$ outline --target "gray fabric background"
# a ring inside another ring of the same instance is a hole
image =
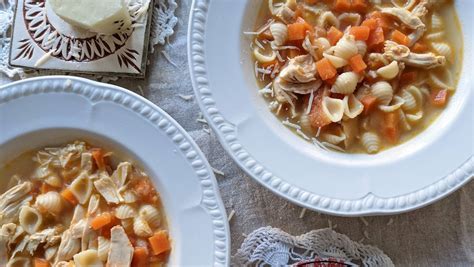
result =
[[[148,70],[147,78],[143,81],[129,80],[121,80],[114,83],[139,93],[138,85],[142,87],[146,97],[166,111],[180,123],[193,137],[206,155],[211,165],[225,173],[224,177],[217,175],[219,186],[227,211],[235,210],[235,215],[230,223],[232,238],[232,256],[245,238],[243,234],[247,234],[260,227],[268,225],[279,228],[293,235],[298,235],[314,229],[324,228],[332,224],[338,232],[348,235],[352,239],[357,241],[364,238],[363,243],[374,245],[383,250],[398,266],[474,266],[474,182],[470,183],[447,198],[419,210],[396,216],[367,217],[368,226],[359,218],[340,218],[307,211],[303,219],[298,219],[302,209],[273,194],[254,181],[238,168],[220,145],[213,133],[209,134],[203,130],[203,124],[196,121],[200,110],[194,99],[187,101],[180,98],[177,94],[188,95],[193,94],[188,68],[186,51],[187,47],[186,38],[188,14],[190,6],[189,1],[182,1],[178,11],[179,22],[176,29],[176,33],[170,40],[170,45],[163,47],[177,67],[170,64],[158,50],[152,57],[152,64]],[[4,76],[0,76],[0,85],[11,81]],[[392,218],[394,222],[388,225]]]

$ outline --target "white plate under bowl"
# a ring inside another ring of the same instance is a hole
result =
[[[195,93],[204,115],[218,136],[221,143],[241,168],[256,180],[275,193],[301,206],[326,213],[344,216],[391,214],[409,211],[426,205],[438,200],[459,188],[470,180],[474,172],[474,120],[474,97],[472,76],[474,37],[473,1],[456,1],[456,5],[463,28],[465,45],[464,65],[457,91],[444,112],[428,129],[409,142],[375,155],[347,154],[319,150],[290,131],[268,110],[266,102],[258,93],[254,70],[254,63],[250,55],[249,45],[252,37],[244,36],[243,32],[253,30],[262,0],[224,0],[218,1],[194,0],[189,21],[188,59]]]
[[[80,78],[51,76],[20,81],[0,87],[0,165],[4,164],[24,152],[50,145],[56,145],[79,139],[119,152],[140,165],[150,176],[160,194],[169,223],[170,236],[173,241],[169,262],[169,266],[227,266],[229,259],[230,238],[227,218],[213,173],[205,157],[189,135],[169,115],[147,100],[125,89]]]

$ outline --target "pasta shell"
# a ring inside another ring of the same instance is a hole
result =
[[[380,146],[381,142],[379,137],[376,133],[370,132],[366,132],[362,134],[361,139],[361,143],[365,149],[367,153],[372,154],[376,153],[380,151]]]
[[[338,20],[341,22],[345,22],[344,25],[358,26],[361,22],[361,15],[357,13],[344,13],[340,15],[339,14]]]
[[[256,47],[255,49],[254,47],[253,53],[256,60],[260,63],[267,63],[271,62],[275,60],[277,56],[275,51],[272,50],[270,55],[266,55],[260,52],[260,48]]]
[[[406,113],[405,115],[407,119],[407,121],[413,124],[414,123],[416,123],[420,121],[423,117],[423,111],[421,110],[413,114],[410,114]]]
[[[429,73],[429,78],[428,82],[433,88],[440,89],[444,89],[453,90],[455,89],[453,85],[452,77],[450,72],[446,70],[444,73],[444,76],[436,73],[432,72]]]
[[[448,61],[452,62],[453,60],[453,55],[451,46],[446,43],[439,42],[435,42],[431,44],[431,45],[436,52],[440,55],[445,57]]]
[[[325,116],[331,120],[333,122],[339,122],[342,118],[344,114],[344,104],[342,100],[328,97],[324,97],[322,103],[322,110]]]
[[[371,94],[378,99],[379,104],[383,105],[387,105],[392,101],[393,95],[393,91],[392,86],[388,83],[384,81],[379,81],[381,82],[374,83],[371,87]]]
[[[277,22],[272,24],[271,24],[269,29],[274,39],[274,41],[275,45],[280,46],[284,45],[286,43],[288,36],[288,26],[282,23]]]
[[[355,42],[355,40],[353,36],[349,35],[344,35],[338,42],[335,47],[334,54],[336,56],[348,60],[355,55],[358,54],[358,48]]]
[[[331,45],[328,39],[323,37],[321,37],[316,40],[316,44],[319,48],[321,51],[325,51],[329,49],[331,46]]]
[[[396,96],[392,99],[395,100],[391,102],[394,102],[390,105],[380,105],[379,108],[382,111],[388,113],[398,110],[404,105],[405,101],[404,99],[398,96]]]
[[[428,34],[425,36],[425,39],[429,41],[439,41],[443,39],[444,37],[444,32],[442,31],[440,32],[439,32]]]
[[[332,55],[325,53],[323,53],[323,56],[330,61],[332,65],[336,68],[340,68],[346,66],[348,63],[348,61],[342,58]]]
[[[338,127],[336,132],[332,133],[325,133],[321,134],[321,139],[331,144],[336,145],[340,144],[342,142],[346,139],[346,135],[345,134],[340,127]]]
[[[356,41],[356,43],[355,43],[357,47],[358,51],[359,54],[363,56],[367,53],[367,46],[366,42],[362,41]]]
[[[406,111],[412,111],[417,110],[422,107],[421,106],[423,103],[423,96],[421,92],[418,87],[413,86],[409,86],[408,88],[402,90],[401,95],[404,101],[403,108]]]
[[[97,253],[99,258],[102,262],[106,262],[107,260],[108,254],[110,249],[111,241],[101,236],[99,236],[98,239],[98,246]]]
[[[31,259],[27,257],[16,257],[14,258],[9,260],[6,266],[7,267],[30,267],[31,265]]]
[[[54,247],[49,247],[45,249],[44,254],[44,258],[48,261],[52,261],[56,254],[58,250],[58,246],[52,246]]]
[[[117,207],[115,211],[115,217],[117,217],[119,219],[127,219],[135,217],[137,214],[136,210],[130,205],[125,204]]]
[[[300,123],[299,123],[302,129],[303,130],[307,132],[312,132],[313,130],[311,124],[310,118],[308,114],[305,113],[300,116]]]
[[[88,172],[92,171],[92,165],[93,167],[92,160],[92,153],[86,152],[85,152],[81,154],[81,169],[84,170],[88,171]]]
[[[350,95],[346,95],[343,100],[344,104],[344,115],[352,119],[356,117],[362,113],[364,109],[364,105],[352,94]]]
[[[76,198],[80,204],[83,204],[87,202],[92,192],[92,183],[85,173],[81,173],[71,184],[69,188]]]
[[[399,109],[398,111],[400,124],[403,130],[404,129],[406,131],[410,131],[412,128],[407,119],[405,114],[403,110]]]
[[[90,266],[99,267],[103,266],[103,262],[99,259],[97,250],[91,249],[80,252],[80,253],[74,255],[73,260],[74,258],[75,267],[88,267]]]
[[[390,64],[380,68],[377,70],[377,74],[383,78],[387,80],[390,80],[396,77],[399,73],[399,67],[397,62],[396,61],[392,61]]]
[[[100,196],[96,194],[95,194],[90,197],[89,202],[87,213],[89,216],[93,216],[99,212],[100,200]]]
[[[36,233],[40,228],[43,220],[43,218],[40,212],[34,208],[33,208],[29,206],[23,206],[20,211],[19,218],[19,222],[22,227],[27,233],[32,234]]]
[[[359,80],[359,76],[356,73],[352,72],[345,72],[338,76],[334,84],[331,89],[331,92],[335,93],[344,94],[348,95],[353,93],[355,90],[357,86]]]
[[[337,18],[332,12],[328,11],[327,11],[323,13],[322,13],[320,17],[319,16],[318,25],[319,27],[324,29],[328,29],[332,26],[336,27],[334,28],[339,28],[340,24],[339,20]]]
[[[155,228],[159,227],[161,224],[161,215],[157,208],[151,205],[145,205],[139,208],[139,215],[146,220],[147,223],[151,226]]]
[[[62,208],[62,199],[59,193],[55,191],[51,191],[44,194],[38,195],[35,204],[41,212],[49,212],[57,215],[61,212]]]
[[[52,186],[56,188],[60,188],[61,187],[63,183],[61,178],[57,175],[55,174],[50,174],[46,179],[45,177],[44,182],[47,184]]]
[[[139,216],[140,217],[135,218],[133,222],[133,230],[136,235],[140,237],[150,237],[153,233],[149,225],[145,219]]]
[[[442,17],[436,12],[434,12],[431,17],[431,30],[435,32],[444,30],[444,25]]]
[[[129,190],[125,190],[122,194],[122,196],[124,200],[125,203],[135,203],[137,201],[137,197],[136,196],[133,192]]]

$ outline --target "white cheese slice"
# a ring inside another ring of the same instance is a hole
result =
[[[57,15],[70,24],[86,29],[93,32],[104,34],[112,34],[123,31],[131,26],[131,19],[126,0],[49,0],[50,6]]]

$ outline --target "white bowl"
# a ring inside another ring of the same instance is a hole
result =
[[[225,266],[229,263],[230,237],[226,214],[220,196],[214,175],[204,156],[192,139],[169,115],[147,100],[125,89],[80,78],[51,76],[15,82],[0,88],[0,165],[5,164],[24,152],[45,146],[56,145],[79,139],[116,151],[140,165],[150,176],[160,193],[169,224],[170,235],[173,241],[169,262],[169,266]]]
[[[472,76],[469,72],[474,58],[472,49],[474,42],[474,20],[470,11],[474,9],[474,1],[456,1],[456,5],[463,28],[465,46],[464,65],[457,91],[444,112],[428,129],[410,141],[376,155],[346,154],[319,150],[290,131],[268,110],[266,102],[258,93],[249,46],[251,39],[243,35],[244,30],[252,32],[262,1],[222,1],[194,0],[189,23],[188,57],[195,93],[204,115],[218,136],[221,143],[241,168],[257,181],[275,193],[303,207],[334,215],[351,216],[400,213],[415,209],[434,202],[454,191],[469,181],[474,172],[474,150],[473,133],[474,99]]]

